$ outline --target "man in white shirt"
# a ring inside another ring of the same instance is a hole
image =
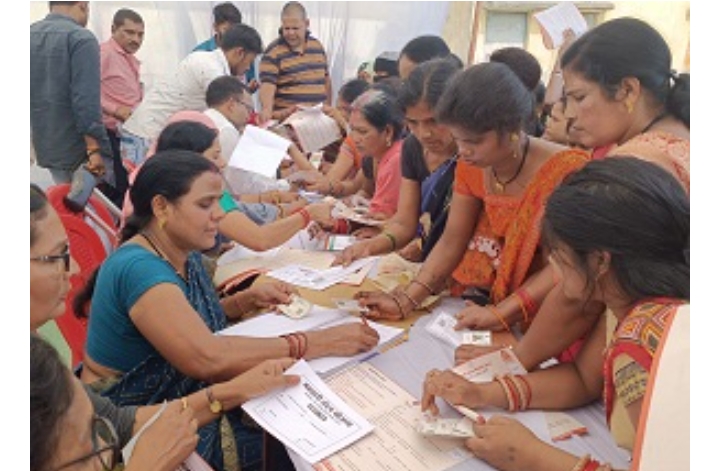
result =
[[[123,140],[122,144],[125,155],[139,155],[142,161],[152,142],[159,134],[172,114],[182,110],[204,111],[206,107],[206,93],[208,86],[215,78],[226,75],[238,77],[245,73],[257,55],[262,52],[262,41],[256,30],[248,25],[238,24],[228,29],[223,36],[220,48],[210,51],[197,51],[190,54],[180,63],[176,72],[170,77],[157,83],[146,95],[128,120],[122,125],[123,135],[131,138]]]

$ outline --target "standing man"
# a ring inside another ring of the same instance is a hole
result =
[[[146,155],[152,140],[158,136],[172,114],[182,110],[204,111],[206,107],[206,90],[212,80],[223,75],[230,75],[238,77],[245,73],[255,58],[262,50],[262,41],[256,30],[248,25],[239,24],[231,26],[222,37],[220,48],[212,51],[194,51],[181,61],[177,70],[170,78],[159,81],[144,97],[142,101],[123,126],[123,138],[120,149],[127,155]]]
[[[122,162],[125,157],[135,165],[140,163],[136,156],[122,156],[120,152],[121,124],[125,122],[142,99],[143,95],[142,85],[140,81],[140,61],[134,56],[142,44],[144,37],[144,23],[142,17],[135,11],[128,9],[120,9],[114,14],[110,38],[100,45],[101,97],[103,120],[110,142],[114,156],[114,168],[117,182],[115,194],[111,198],[117,207],[122,207],[125,192],[127,188],[127,173]]]
[[[102,122],[100,96],[100,57],[98,41],[92,33],[85,28],[89,14],[89,2],[50,2],[50,12],[44,19],[32,24],[30,30],[30,120],[33,144],[36,152],[38,165],[49,170],[55,183],[69,183],[75,171],[83,164],[97,177],[103,177],[107,183],[114,185],[112,154],[108,137]]]
[[[242,23],[242,14],[234,4],[230,2],[226,2],[215,5],[213,9],[213,34],[210,38],[196,46],[192,51],[211,51],[216,49],[220,43],[223,34],[233,25]],[[253,61],[244,76],[244,80],[250,92],[254,93],[257,89],[259,85],[256,76],[255,66]]]
[[[329,75],[326,55],[322,44],[308,32],[309,22],[305,9],[299,2],[292,1],[285,4],[282,10],[281,17],[282,26],[280,30],[281,36],[269,45],[262,58],[260,68],[260,100],[261,108],[260,121],[264,123],[270,119],[283,120],[295,111],[297,105],[303,104],[312,105],[324,102],[329,105],[332,97],[331,81]]]

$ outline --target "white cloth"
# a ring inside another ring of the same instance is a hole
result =
[[[207,108],[204,112],[215,124],[218,130],[218,140],[220,145],[222,158],[227,162],[228,162],[240,138],[240,133],[233,123],[228,120],[222,113],[213,108]]]
[[[204,111],[207,107],[205,99],[206,90],[212,80],[223,75],[230,75],[229,65],[224,53],[220,48],[213,51],[197,51],[190,54],[181,61],[176,71],[169,78],[158,81],[149,91],[130,117],[123,125],[123,129],[137,136],[149,139],[155,139],[164,127],[170,116],[179,111],[186,110]]]

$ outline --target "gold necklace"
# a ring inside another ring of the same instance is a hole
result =
[[[492,169],[492,173],[495,180],[494,184],[496,191],[500,193],[504,193],[506,186],[516,180],[519,176],[524,166],[528,154],[529,146],[529,137],[526,137],[523,153],[520,164],[518,168],[512,177],[505,181],[501,181],[496,172],[494,166]]]

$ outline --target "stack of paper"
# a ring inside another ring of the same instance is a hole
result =
[[[371,270],[378,257],[368,257],[362,259],[356,260],[347,267],[337,266],[322,270],[313,269],[313,268],[297,264],[283,266],[267,273],[268,276],[291,284],[300,287],[308,289],[321,291],[329,287],[339,283],[349,283],[355,285],[361,284],[364,279]]]
[[[342,135],[337,122],[322,111],[322,104],[315,106],[302,108],[288,117],[282,124],[290,128],[294,133],[303,152],[316,152],[321,150],[328,145],[341,139]]]

